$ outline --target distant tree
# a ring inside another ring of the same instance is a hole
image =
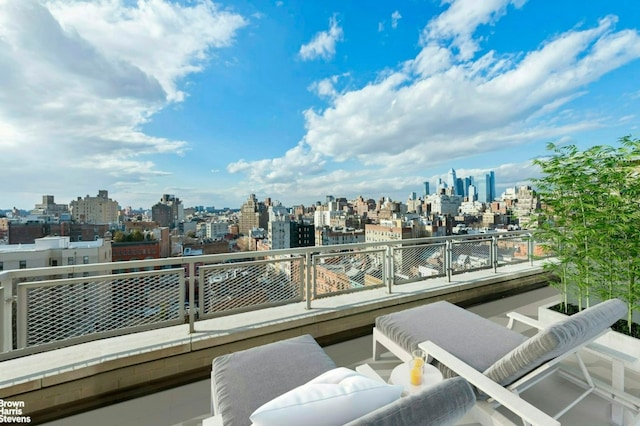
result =
[[[144,234],[140,231],[136,229],[137,230],[133,230],[129,235],[130,237],[130,241],[135,242],[143,241],[146,239],[145,238]]]
[[[113,241],[116,242],[122,242],[126,240],[126,238],[125,234],[121,231],[116,231],[113,235]]]

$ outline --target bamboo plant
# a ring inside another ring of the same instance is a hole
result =
[[[538,223],[537,236],[554,254],[556,260],[547,266],[555,272],[557,282],[552,283],[562,294],[565,311],[569,300],[577,300],[578,309],[589,306],[593,298],[600,300],[618,298],[626,302],[629,308],[628,327],[631,332],[632,313],[640,307],[640,197],[640,140],[629,137],[621,138],[617,147],[599,145],[581,151],[574,145],[559,146],[552,143],[547,146],[552,155],[533,161],[541,169],[542,177],[533,181],[541,202],[541,208],[537,215]]]

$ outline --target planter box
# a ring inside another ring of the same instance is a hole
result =
[[[595,342],[604,346],[622,353],[637,360],[633,363],[625,362],[625,366],[635,371],[640,371],[640,340],[630,336],[611,330],[595,341]],[[546,326],[558,321],[567,317],[568,315],[548,309],[558,303],[552,303],[538,307],[538,321]]]

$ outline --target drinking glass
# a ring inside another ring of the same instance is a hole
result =
[[[423,350],[417,349],[412,352],[412,358],[409,365],[410,369],[410,383],[413,385],[422,385],[422,378],[426,356],[426,354]]]

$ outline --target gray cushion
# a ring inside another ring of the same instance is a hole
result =
[[[440,301],[434,303],[382,316],[376,318],[376,328],[399,345],[408,352],[415,350],[419,343],[430,340],[479,371],[483,371],[527,339],[522,335],[464,309],[445,301]],[[437,362],[433,364],[438,366],[446,377],[452,376],[451,372]]]
[[[335,363],[330,358],[309,334],[241,351],[214,358],[212,365],[212,390],[215,394],[224,426],[247,426],[251,424],[249,418],[250,414],[265,403],[307,382],[323,373],[336,367]]]
[[[538,333],[506,355],[485,371],[484,374],[496,382],[504,386],[508,385],[544,363],[588,341],[608,328],[618,320],[626,315],[627,309],[625,303],[617,299],[611,299],[584,310],[550,326]]]
[[[434,426],[454,424],[458,420],[474,405],[476,400],[471,385],[461,377],[445,380],[433,386],[427,388],[420,393],[401,398],[392,403],[378,409],[347,424],[347,426],[389,426],[406,425],[417,426],[424,425]]]

